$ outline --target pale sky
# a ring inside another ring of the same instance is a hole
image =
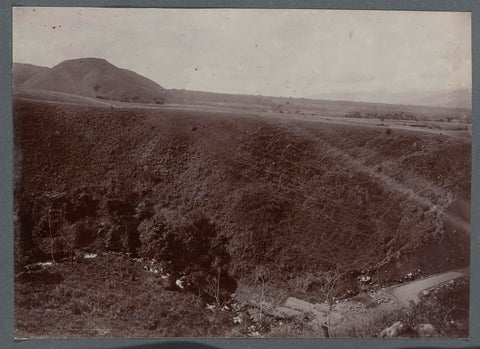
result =
[[[116,66],[132,70],[153,80],[166,88],[173,88],[244,94],[302,97],[313,97],[326,93],[398,93],[423,92],[471,88],[471,13],[327,10],[167,9],[128,9],[17,7],[13,10],[13,61],[51,67],[64,60],[85,57],[104,58]]]

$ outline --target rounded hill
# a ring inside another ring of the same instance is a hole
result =
[[[122,69],[115,66],[104,59],[94,58],[83,58],[79,59],[67,60],[55,66],[44,74],[37,75],[22,84],[22,88],[34,90],[46,90],[79,95],[111,100],[135,102],[152,102],[163,103],[165,95],[164,88],[155,82],[127,69]]]

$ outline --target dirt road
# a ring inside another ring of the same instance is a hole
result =
[[[330,329],[331,335],[338,337],[344,336],[348,336],[350,331],[354,329],[361,332],[365,329],[374,327],[386,317],[391,314],[399,314],[402,310],[413,302],[415,303],[419,301],[419,297],[423,291],[427,291],[452,281],[469,273],[469,268],[453,271],[439,274],[406,283],[393,286],[373,292],[364,293],[353,298],[344,300],[330,307],[326,304],[314,304],[293,297],[289,297],[283,306],[277,307],[273,313],[277,314],[283,314],[288,317],[304,316],[305,313],[310,318],[309,325],[314,329],[320,330],[321,325],[326,324]]]
[[[466,271],[452,271],[425,278],[426,279],[417,280],[404,284],[390,287],[387,291],[394,295],[399,302],[404,305],[409,305],[411,302],[418,303],[420,294],[424,291],[428,291],[428,290],[447,282],[454,280],[466,274]]]

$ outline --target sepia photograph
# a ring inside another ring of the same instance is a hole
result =
[[[472,57],[470,12],[291,9],[208,9],[41,7],[20,6],[12,9],[12,46],[14,281],[14,330],[16,339],[220,337],[230,338],[469,338],[472,138]]]

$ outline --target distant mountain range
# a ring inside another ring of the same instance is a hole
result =
[[[45,90],[118,101],[152,103],[190,103],[217,102],[270,104],[274,101],[284,99],[261,96],[237,95],[208,92],[166,89],[157,83],[130,70],[118,68],[104,59],[96,58],[83,58],[64,61],[52,68],[19,63],[13,63],[13,89],[38,90]],[[378,93],[326,93],[313,96],[309,99],[368,102],[455,108],[466,108],[471,109],[471,89],[430,92],[420,93],[400,93],[384,94],[381,98]]]
[[[438,106],[452,108],[472,108],[472,89],[460,89],[462,90],[445,91],[435,92],[420,94],[406,94],[402,97],[397,99],[397,103],[404,103],[408,101],[411,104],[419,105]]]
[[[378,103],[400,104],[407,105],[430,106],[453,108],[466,108],[471,109],[472,103],[471,97],[472,93],[472,89],[459,89],[461,90],[443,91],[428,92],[389,93],[383,92],[382,94],[375,92],[355,92],[325,93],[312,96],[310,97],[314,99],[340,100],[349,101],[356,101]]]

